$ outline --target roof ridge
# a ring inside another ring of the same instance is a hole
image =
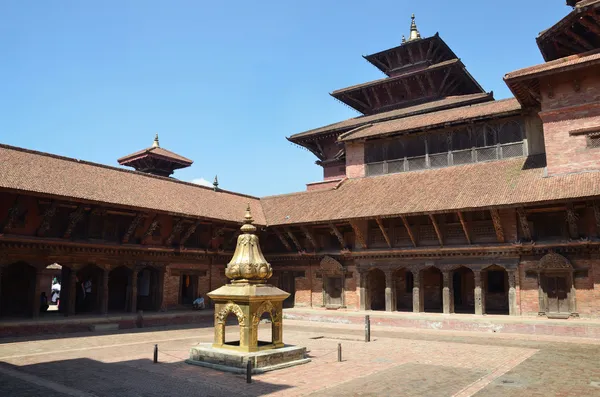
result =
[[[152,178],[196,187],[207,190],[213,190],[213,188],[169,177],[165,177],[127,169],[88,161],[41,151],[34,150],[0,143],[0,148],[22,152],[56,159],[66,161],[83,164],[100,168],[143,176],[148,178]],[[258,197],[236,192],[234,192],[222,189],[218,189],[218,192],[221,192],[235,195],[259,200],[261,198]]]

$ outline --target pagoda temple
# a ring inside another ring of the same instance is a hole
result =
[[[160,147],[158,134],[156,134],[152,146],[146,149],[141,150],[118,159],[118,164],[131,167],[138,171],[160,176],[171,176],[175,170],[188,167],[192,165],[193,161],[170,151]]]

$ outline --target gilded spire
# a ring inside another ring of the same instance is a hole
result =
[[[409,34],[408,42],[421,39],[421,37],[420,33],[417,28],[415,20],[415,16],[416,15],[412,14],[411,19],[410,36]]]
[[[218,190],[218,185],[219,185],[217,176],[216,174],[213,182],[213,190],[216,191]]]
[[[250,204],[248,203],[244,218],[243,224],[240,230],[244,233],[247,234],[252,233],[256,231],[256,227],[252,225],[253,221],[254,221],[252,216],[251,213]]]
[[[159,140],[158,133],[156,133],[152,146],[153,147],[158,147],[156,148],[160,147],[159,144]]]

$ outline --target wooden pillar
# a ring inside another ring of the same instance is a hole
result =
[[[538,303],[539,307],[538,310],[538,315],[542,316],[546,314],[547,305],[546,304],[546,298],[545,293],[543,289],[543,284],[544,280],[541,274],[538,272]]]
[[[42,288],[41,284],[43,269],[37,268],[36,269],[34,284],[33,293],[32,317],[35,318],[39,317],[40,313],[41,301],[41,296]]]
[[[391,312],[396,310],[396,290],[394,281],[395,281],[393,276],[395,271],[391,270],[386,270],[385,273],[386,280],[385,297],[385,303],[386,311]]]
[[[448,270],[442,271],[443,277],[443,288],[442,292],[443,304],[443,313],[446,314],[454,313],[454,303],[452,287],[451,278],[452,280],[452,272]]]
[[[411,270],[413,277],[413,289],[412,293],[413,297],[413,312],[418,313],[424,311],[424,293],[423,288],[420,287],[422,282],[421,277],[421,271],[418,269]]]
[[[483,286],[481,274],[483,272],[480,270],[473,270],[474,276],[474,282],[475,286],[474,290],[475,310],[475,315],[481,315],[485,314],[485,292]]]
[[[68,283],[68,300],[67,305],[68,303],[67,315],[75,315],[76,304],[77,288],[78,288],[77,281],[77,270],[72,267],[70,269]]]
[[[108,305],[109,293],[108,289],[109,275],[110,270],[107,268],[103,268],[102,277],[102,297],[100,310],[102,314],[106,315],[108,312]]]
[[[516,292],[516,277],[517,269],[511,269],[507,270],[508,276],[508,280],[509,288],[508,293],[509,315],[514,316],[518,315],[518,306]]]
[[[130,302],[130,304],[129,311],[135,313],[137,310],[137,286],[138,274],[139,270],[135,269],[132,269],[130,277],[131,277]]]
[[[155,300],[155,310],[160,312],[163,306],[164,286],[164,280],[165,276],[166,268],[159,268],[157,274],[157,284]]]
[[[360,298],[359,305],[359,310],[367,310],[367,283],[368,271],[365,269],[358,269],[359,275],[359,294]]]
[[[571,270],[570,277],[569,276],[568,281],[570,284],[570,292],[568,296],[569,300],[569,306],[571,314],[571,316],[575,317],[579,317],[579,314],[577,310],[576,297],[576,289],[574,283],[574,275],[572,271]]]

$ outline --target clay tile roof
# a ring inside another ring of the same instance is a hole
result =
[[[187,158],[165,149],[160,147],[150,147],[120,158],[118,160],[119,164],[124,164],[149,154],[189,166],[194,162]]]
[[[515,79],[539,77],[541,75],[548,73],[580,68],[594,64],[600,64],[600,50],[593,50],[593,51],[581,54],[577,54],[541,64],[517,70],[510,73],[506,74],[504,78],[507,82]]]
[[[337,189],[304,192],[286,195],[261,198],[268,225],[273,226],[287,224],[313,223],[381,216],[392,216],[452,211],[507,206],[600,196],[600,173],[593,172],[544,177],[543,156],[533,156],[527,159],[523,158],[451,167],[441,169],[411,172],[345,180]]]
[[[258,198],[224,191],[214,191],[210,188],[165,177],[161,177],[97,164],[4,145],[0,145],[0,188],[26,192],[33,192],[60,198],[74,198],[91,202],[104,203],[136,209],[173,213],[186,216],[236,222],[241,222],[247,203],[250,203],[255,222],[260,225],[265,225],[265,218]]]
[[[465,106],[397,119],[380,123],[374,124],[365,128],[358,128],[340,136],[339,141],[349,141],[353,140],[400,133],[404,133],[442,127],[452,124],[458,124],[477,119],[517,114],[521,112],[521,106],[515,98],[480,103],[469,106]]]
[[[312,136],[336,132],[341,132],[364,125],[371,123],[386,121],[414,115],[426,113],[441,109],[493,100],[493,93],[478,93],[472,94],[454,96],[450,96],[442,99],[408,107],[371,115],[357,117],[293,135],[287,139],[293,141]]]

